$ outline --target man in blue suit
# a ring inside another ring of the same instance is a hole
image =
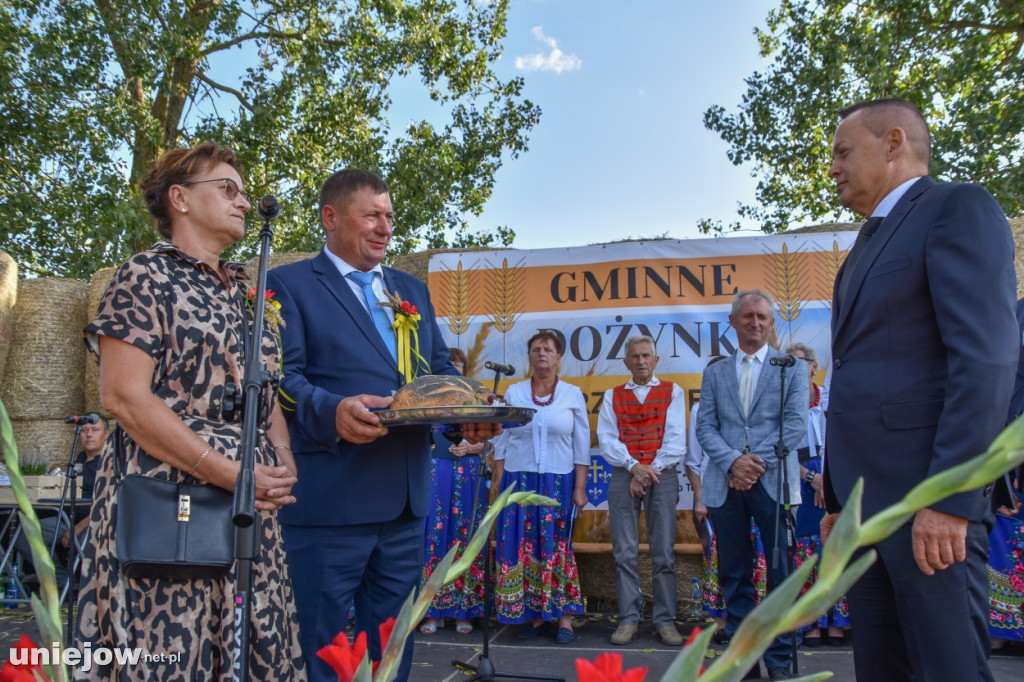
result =
[[[983,452],[1004,425],[1021,343],[1014,315],[1015,286],[1013,240],[1003,211],[987,191],[976,185],[937,182],[929,177],[930,133],[919,108],[904,100],[875,100],[844,109],[833,140],[831,172],[842,204],[869,219],[836,278],[832,321],[832,374],[825,456],[825,496],[829,514],[821,521],[824,540],[858,478],[864,478],[863,515],[869,516],[894,503],[925,478],[959,464]],[[988,489],[955,495],[921,511],[895,534],[874,546],[879,558],[849,592],[857,680],[915,681],[990,680],[986,598],[987,527],[990,523]]]
[[[754,551],[750,536],[750,519],[755,519],[768,554],[768,590],[775,588],[789,573],[784,529],[777,556],[773,545],[776,535],[776,506],[785,501],[785,490],[780,497],[781,483],[788,481],[789,501],[794,505],[800,504],[800,479],[796,448],[806,432],[810,388],[802,370],[792,371],[783,388],[780,367],[770,366],[771,359],[786,357],[767,344],[774,324],[775,303],[770,295],[759,290],[736,292],[729,320],[737,335],[738,349],[729,360],[709,365],[704,371],[696,428],[697,439],[709,459],[702,478],[704,504],[708,507],[718,541],[722,592],[727,611],[724,639],[730,639],[742,620],[754,608],[755,594],[752,578]],[[790,679],[793,632],[776,638],[763,656],[771,680]],[[783,443],[790,453],[785,460],[785,476],[776,452],[782,418]],[[758,664],[747,678],[760,677]]]
[[[332,175],[322,187],[319,204],[327,245],[316,258],[277,268],[268,273],[268,286],[281,304],[284,375],[280,388],[281,402],[289,427],[299,479],[293,490],[297,502],[281,512],[282,531],[295,592],[303,646],[312,681],[338,679],[316,653],[347,626],[349,609],[354,599],[357,631],[367,631],[371,658],[380,659],[379,625],[398,612],[405,599],[417,587],[424,560],[424,520],[430,497],[430,433],[426,426],[384,428],[372,410],[387,407],[404,380],[396,362],[395,335],[390,326],[395,312],[377,305],[387,291],[416,306],[422,317],[418,329],[419,351],[433,374],[459,374],[450,363],[448,346],[438,328],[427,287],[411,275],[381,265],[392,234],[393,216],[388,185],[374,173],[348,168]],[[491,425],[467,425],[462,434],[474,443],[490,436]],[[397,680],[408,679],[414,645],[410,635]]]

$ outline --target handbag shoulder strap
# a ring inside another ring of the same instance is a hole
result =
[[[124,435],[123,431],[119,423],[117,422],[113,436],[114,440],[114,453],[113,462],[114,476],[115,480],[119,481],[123,479],[126,466],[126,459],[124,451],[123,439]]]

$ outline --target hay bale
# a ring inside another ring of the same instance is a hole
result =
[[[577,554],[576,558],[581,592],[591,605],[593,603],[610,604],[610,611],[618,611],[614,559],[610,552],[601,554]],[[677,555],[675,565],[678,614],[684,614],[690,600],[689,590],[693,576],[703,578],[703,555]],[[644,595],[645,611],[648,615],[652,612],[653,588],[651,583],[652,569],[649,554],[641,553],[638,559],[638,567],[641,591]]]
[[[268,259],[268,271],[280,266],[310,259],[318,255],[319,252],[287,252],[285,253],[271,253]],[[245,262],[244,266],[253,283],[256,283],[259,273],[259,255]]]
[[[1009,221],[1015,245],[1015,255],[1014,262],[1017,281],[1017,295],[1018,299],[1024,296],[1024,218],[1012,218]]]
[[[396,256],[393,261],[392,267],[412,275],[424,282],[428,280],[430,257],[435,254],[446,253],[460,253],[481,251],[515,250],[509,247],[470,247],[468,248],[454,248],[430,249],[420,252]]]
[[[94,273],[89,284],[86,307],[86,325],[94,318],[103,297],[112,280],[117,267],[105,267]],[[86,412],[98,412],[107,416],[111,416],[102,410],[99,394],[99,371],[98,364],[88,351],[85,364],[84,401]]]
[[[15,262],[7,253],[0,251],[0,377],[2,377],[9,349],[13,335],[12,322],[13,310],[17,296],[17,266]]]
[[[30,455],[37,454],[51,467],[55,464],[65,468],[69,457],[74,435],[74,427],[64,423],[62,419],[31,420],[21,419],[12,419],[12,425],[20,461]]]
[[[81,412],[84,406],[83,389],[86,354],[81,334],[86,321],[85,307],[89,284],[74,280],[58,278],[40,278],[20,281],[12,323],[13,333],[0,391],[0,395],[12,419],[54,419]]]

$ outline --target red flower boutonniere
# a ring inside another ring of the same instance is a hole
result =
[[[269,322],[272,329],[275,333],[279,332],[279,328],[284,327],[285,323],[280,313],[281,307],[281,303],[273,298],[274,292],[268,288],[265,292],[264,305],[264,319]],[[246,300],[250,310],[254,312],[255,308],[254,300],[256,295],[256,288],[253,287],[248,290]]]
[[[429,374],[430,368],[429,364],[422,356],[419,351],[418,332],[418,324],[421,319],[417,306],[401,299],[400,294],[384,291],[388,301],[377,303],[383,307],[390,307],[394,312],[394,321],[392,325],[396,332],[398,347],[398,359],[399,369],[409,383],[416,379],[421,370]]]

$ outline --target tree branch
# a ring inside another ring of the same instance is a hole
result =
[[[235,96],[239,101],[241,105],[251,112],[254,111],[254,107],[240,91],[218,83],[209,78],[202,72],[197,71],[195,77],[212,88]]]
[[[300,32],[288,31],[274,31],[255,32],[242,35],[228,41],[209,45],[202,53],[205,57],[216,52],[226,50],[251,40],[268,39],[293,40],[302,40],[304,35]],[[347,43],[337,40],[319,39],[318,44],[334,47],[344,47]]]

